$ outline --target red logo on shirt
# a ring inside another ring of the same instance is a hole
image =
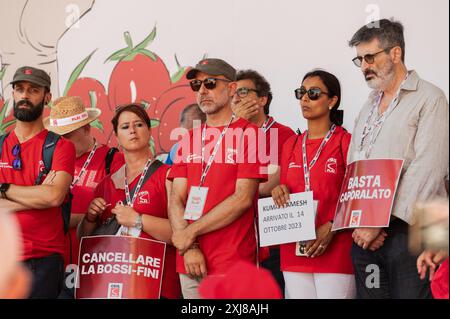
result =
[[[328,173],[336,174],[337,170],[337,159],[333,158],[329,158],[326,163],[325,168],[325,172]]]
[[[44,171],[45,168],[44,163],[42,160],[40,160],[38,166],[38,175],[43,171]]]
[[[149,192],[147,191],[143,191],[138,194],[139,201],[137,202],[140,204],[148,204],[150,203]]]

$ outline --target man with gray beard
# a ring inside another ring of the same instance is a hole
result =
[[[355,270],[358,298],[431,298],[429,282],[420,279],[416,267],[416,257],[408,251],[408,226],[414,223],[413,206],[416,201],[423,201],[438,195],[446,195],[444,180],[448,169],[449,157],[449,112],[448,103],[444,94],[439,88],[421,79],[415,71],[409,71],[405,65],[405,46],[402,23],[383,19],[362,27],[358,30],[348,44],[356,48],[357,56],[353,60],[354,64],[360,68],[368,85],[373,91],[357,117],[348,154],[350,163],[356,160],[381,158],[404,159],[404,164],[392,210],[390,225],[386,228],[357,228],[353,234],[354,242],[351,254]],[[372,269],[378,269],[375,274]]]

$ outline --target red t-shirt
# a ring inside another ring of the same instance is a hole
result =
[[[163,164],[142,186],[133,205],[133,209],[138,213],[168,219],[168,215],[167,211],[168,201],[165,184],[167,172],[171,166]],[[179,279],[175,269],[175,248],[167,243],[164,264],[164,268],[162,281],[161,296],[172,299],[177,299],[181,296],[181,291]],[[120,202],[124,203],[126,202],[124,189],[116,189],[115,185],[111,178],[111,175],[109,175],[101,181],[95,190],[95,198],[102,197],[107,203],[111,203],[100,217],[100,222],[104,222],[108,218],[112,216],[111,210]],[[138,175],[129,186],[131,191],[138,182],[141,175]],[[140,233],[140,238],[155,239],[143,231]]]
[[[266,133],[266,146],[268,150],[276,146],[278,151],[276,160],[271,158],[271,164],[275,165],[279,165],[281,158],[283,146],[288,139],[296,134],[291,128],[281,124],[276,121],[270,116],[267,126],[270,127]]]
[[[310,172],[311,187],[314,199],[319,201],[317,210],[316,227],[333,220],[346,167],[346,161],[351,135],[338,125],[333,135],[326,145],[316,163]],[[280,245],[281,270],[292,272],[323,273],[334,273],[353,274],[353,268],[350,253],[352,242],[351,232],[349,230],[336,233],[323,255],[313,258],[295,256],[295,243]],[[302,140],[304,135],[291,137],[285,144],[282,155],[280,183],[287,185],[291,194],[305,191],[305,187],[302,154]],[[306,144],[308,165],[314,157],[323,139],[307,139]]]
[[[206,214],[223,201],[234,194],[237,179],[256,179],[264,181],[268,178],[263,172],[264,168],[260,163],[257,153],[258,149],[258,127],[243,119],[239,119],[231,124],[224,137],[203,186],[209,188],[203,214]],[[245,260],[256,263],[256,242],[254,222],[255,213],[253,205],[236,220],[224,228],[197,237],[201,250],[205,257],[208,274],[224,274],[237,260]],[[181,141],[174,164],[169,175],[170,180],[177,178],[187,178],[189,193],[190,187],[199,185],[202,172],[201,157],[201,128],[191,130]],[[206,129],[205,154],[205,162],[207,162],[224,127],[210,127]],[[177,253],[177,272],[186,273],[182,257]],[[259,195],[255,193],[255,198]]]
[[[18,211],[16,215],[21,228],[23,244],[23,251],[22,260],[37,258],[48,256],[56,253],[63,254],[64,250],[64,234],[61,207],[47,208],[49,209]],[[11,165],[15,157],[12,154],[13,147],[19,143],[18,139],[13,130],[5,141],[3,146],[0,167],[0,181],[10,183],[21,186],[32,186],[38,176],[40,171],[44,169],[44,164],[42,158],[43,145],[48,134],[48,130],[44,130],[29,140],[19,145],[21,149],[20,154],[23,166],[21,170],[14,170]],[[62,137],[58,142],[54,151],[51,170],[60,171],[64,171],[73,176],[75,161],[75,146],[70,142]]]
[[[105,167],[106,163],[105,159],[110,148],[104,145],[100,145],[97,149],[92,159],[83,175],[72,189],[72,193],[73,197],[71,214],[80,214],[84,215],[87,211],[90,203],[94,198],[94,189],[98,184],[106,175]],[[73,227],[65,237],[65,250],[64,257],[65,267],[69,264],[78,264],[79,250],[79,241],[76,235],[76,227]],[[110,172],[113,173],[119,169],[124,163],[124,157],[122,153],[116,152],[112,160],[110,168]],[[74,179],[78,176],[90,153],[89,151],[77,158],[75,164],[75,172]]]

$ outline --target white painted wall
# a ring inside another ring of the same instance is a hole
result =
[[[298,0],[154,0],[150,1],[136,0],[96,0],[93,8],[79,23],[78,27],[70,29],[60,41],[58,48],[59,81],[61,92],[71,72],[80,61],[96,48],[99,48],[81,76],[94,76],[107,86],[108,77],[115,63],[102,64],[112,52],[124,47],[123,32],[129,30],[135,43],[142,40],[157,23],[158,35],[149,49],[161,56],[172,74],[176,69],[174,57],[175,52],[183,65],[193,65],[206,53],[211,57],[219,57],[225,59],[237,68],[252,68],[262,73],[271,83],[274,95],[271,113],[281,122],[295,128],[305,129],[305,124],[293,92],[306,72],[317,67],[324,68],[337,75],[343,87],[343,101],[341,105],[345,111],[345,126],[351,130],[355,118],[369,91],[359,70],[350,61],[355,55],[355,50],[348,47],[347,42],[356,30],[378,11],[381,18],[394,17],[404,24],[406,41],[406,63],[409,68],[417,70],[420,76],[442,88],[448,96],[449,74],[449,0],[316,0],[312,1]]]

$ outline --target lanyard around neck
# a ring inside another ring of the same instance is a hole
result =
[[[309,192],[311,190],[310,183],[310,171],[317,161],[321,153],[325,146],[331,138],[336,128],[336,124],[333,124],[325,137],[322,142],[313,159],[308,166],[307,161],[306,140],[307,140],[308,132],[306,131],[303,137],[302,146],[303,165],[305,184],[305,191]]]
[[[125,190],[127,205],[131,207],[133,207],[134,202],[137,197],[138,194],[142,185],[148,170],[152,162],[152,159],[148,159],[137,185],[136,186],[132,200],[131,197],[128,183],[127,174],[127,169],[125,165]]]
[[[90,153],[78,175],[75,177],[71,184],[71,188],[73,188],[78,182],[84,174],[94,155],[97,149],[98,145],[96,142],[95,142],[93,147]]]
[[[385,121],[387,118],[393,111],[398,104],[398,102],[402,88],[408,77],[408,72],[391,102],[388,107],[388,109],[371,124],[372,118],[378,109],[381,103],[384,93],[380,92],[366,120],[361,137],[361,143],[360,141],[359,151],[363,150],[365,139],[371,134],[368,147],[364,157],[368,158]]]
[[[207,163],[206,167],[204,169],[205,157],[205,151],[206,129],[206,123],[204,126],[202,132],[202,150],[201,154],[202,162],[202,173],[200,181],[200,188],[203,185],[210,168],[211,168],[212,164],[217,153],[223,138],[226,132],[233,121],[235,119],[236,115],[235,116],[234,112],[227,126],[223,129],[221,134],[211,154]]]

